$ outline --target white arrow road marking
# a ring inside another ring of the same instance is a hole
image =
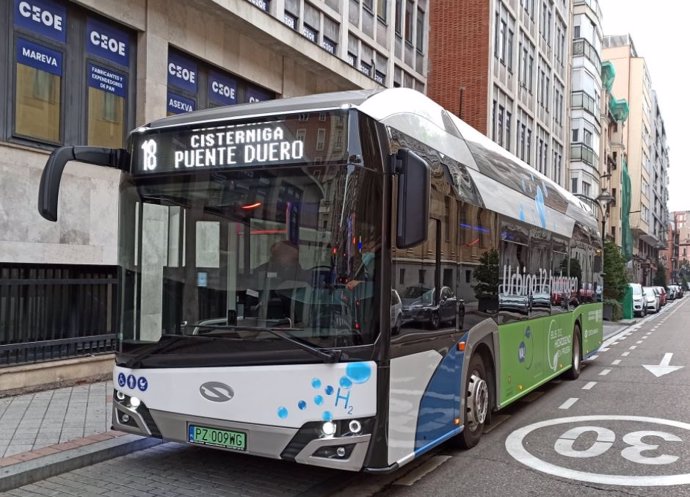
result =
[[[645,368],[657,377],[661,377],[662,376],[673,372],[683,368],[685,366],[670,366],[670,362],[673,355],[673,353],[665,353],[664,356],[659,365],[643,365],[644,369]]]

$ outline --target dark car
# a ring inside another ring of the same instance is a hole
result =
[[[422,286],[423,285],[417,285],[406,288],[403,292],[401,297],[403,308],[403,321],[408,322],[425,323],[433,329],[437,329],[444,323],[455,323],[456,318],[460,319],[461,325],[464,312],[464,307],[462,299],[458,299],[450,287],[446,286],[441,287],[438,302],[435,296],[435,289]]]

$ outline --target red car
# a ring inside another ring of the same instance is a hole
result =
[[[655,292],[659,296],[660,302],[660,306],[662,306],[666,305],[667,301],[667,294],[665,288],[656,286],[657,287],[653,287]]]

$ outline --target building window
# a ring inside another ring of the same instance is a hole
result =
[[[584,181],[582,183],[582,193],[585,197],[589,198],[590,196],[591,188],[591,184],[588,183]]]
[[[87,64],[88,92],[87,102],[88,110],[87,144],[115,148],[122,146],[126,131],[125,112],[128,79],[126,71],[129,65],[129,50],[128,43],[129,35],[126,31],[92,18],[87,18],[87,38],[86,43],[89,60]],[[108,43],[104,49],[103,36],[107,36]]]
[[[510,151],[511,149],[511,124],[512,116],[511,112],[507,111],[506,113],[505,122],[505,148]]]
[[[62,52],[31,42],[22,38],[16,38],[16,82],[15,135],[51,143],[61,143],[61,96],[63,73],[63,59]]]
[[[365,8],[371,12],[373,12],[373,0],[363,0],[363,4],[364,8]]]
[[[387,19],[387,2],[390,0],[378,0],[377,3],[377,14],[378,18],[385,22]]]
[[[411,45],[413,41],[413,21],[414,5],[412,0],[406,0],[405,21],[405,41]]]
[[[417,44],[416,48],[418,52],[423,53],[424,49],[424,33],[425,13],[423,10],[418,8],[417,10],[416,29],[416,40]]]
[[[275,98],[275,94],[232,75],[174,49],[170,48],[168,54],[168,78],[167,111],[168,115],[183,113],[199,109],[244,103],[250,103],[268,100]]]
[[[402,36],[402,0],[395,0],[395,31],[397,35]]]
[[[136,53],[134,33],[112,21],[105,21],[74,4],[50,1],[15,1],[12,15],[14,56],[11,60],[15,67],[12,94],[12,136],[53,145],[77,143],[116,148],[123,146],[127,130],[134,125],[127,111],[133,94],[130,84],[130,73],[135,64],[131,53]],[[85,72],[68,69],[71,60],[85,60]],[[85,122],[86,126],[63,126],[75,122]]]
[[[578,179],[576,178],[572,178],[571,180],[572,184],[571,185],[571,189],[572,193],[577,193],[578,191]]]

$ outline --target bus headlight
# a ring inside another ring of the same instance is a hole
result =
[[[356,435],[360,433],[362,429],[362,427],[361,423],[357,420],[351,420],[349,423],[349,429],[351,433]]]
[[[330,421],[328,421],[323,423],[322,427],[322,431],[325,436],[331,436],[335,435],[337,429],[336,424]]]
[[[132,408],[136,409],[141,403],[140,399],[139,399],[136,397],[131,397],[130,400],[130,404]]]

